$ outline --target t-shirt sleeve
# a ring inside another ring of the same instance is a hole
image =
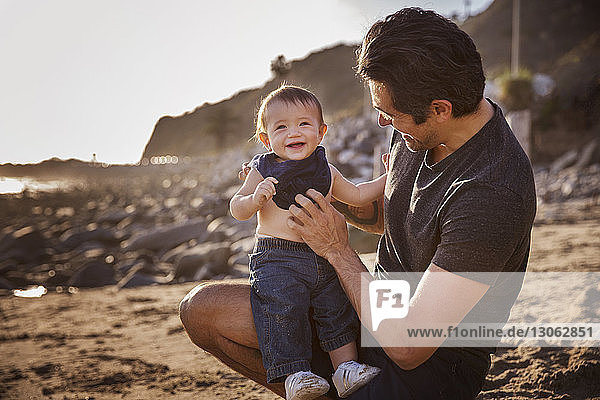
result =
[[[456,187],[440,211],[440,241],[431,262],[444,269],[453,272],[503,272],[508,261],[529,236],[530,219],[521,197],[507,188],[478,183],[464,183]]]

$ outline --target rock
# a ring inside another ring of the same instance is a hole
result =
[[[72,223],[69,219],[59,224],[53,224],[46,230],[47,234],[48,234],[54,237],[59,237],[64,234],[64,233],[70,229],[72,229]]]
[[[67,231],[59,238],[68,251],[69,250],[76,248],[87,242],[99,242],[104,245],[113,246],[118,245],[121,239],[113,232],[107,229],[97,227],[96,224],[90,224],[84,231],[73,229]]]
[[[361,154],[366,155],[372,154],[375,146],[375,141],[371,137],[369,131],[363,130],[356,135],[355,139],[352,143],[352,147],[355,151],[359,151]]]
[[[202,208],[202,212],[206,215],[211,214],[215,217],[227,216],[229,207],[228,206],[229,198],[225,198],[224,196],[211,193],[204,195],[205,204]]]
[[[204,266],[210,263],[215,265],[214,270],[225,270],[229,268],[228,260],[231,255],[230,243],[204,243],[188,250],[182,253],[181,257],[177,260],[175,272],[175,278],[178,279],[182,277],[190,278],[195,276],[197,271]]]
[[[127,241],[121,244],[125,251],[131,251],[141,249],[146,249],[156,251],[170,249],[188,240],[195,239],[199,242],[203,242],[207,235],[206,228],[207,224],[204,218],[193,219],[182,224],[174,224],[158,228],[148,233],[139,234],[135,235]]]
[[[581,169],[586,167],[594,163],[599,161],[600,156],[599,145],[600,141],[596,138],[587,144],[582,150],[577,161],[574,166],[577,169]]]
[[[239,264],[248,266],[247,265],[249,264],[249,260],[248,253],[242,252],[238,252],[240,253],[234,253],[228,260],[228,264],[230,265],[234,265]]]
[[[18,262],[24,264],[38,261],[42,261],[50,255],[46,249],[48,245],[47,241],[41,233],[32,226],[27,226],[5,236],[2,241],[0,249],[0,261],[9,259],[13,259]]]
[[[570,150],[564,154],[552,163],[551,168],[551,172],[555,173],[561,170],[574,164],[578,157],[578,150]]]
[[[231,252],[233,253],[237,253],[241,252],[246,254],[252,252],[253,249],[255,244],[255,236],[251,236],[237,241],[231,244]]]
[[[229,226],[226,222],[231,222],[230,218],[223,216],[217,218],[210,222],[206,229],[208,233],[207,241],[214,242],[220,242],[227,239],[226,233],[225,232]]]
[[[248,278],[249,276],[249,269],[247,264],[234,264],[231,269],[230,274],[232,278]]]
[[[212,262],[206,265],[208,266],[208,267],[211,272],[215,275],[224,275],[230,272],[231,271],[231,267],[228,263]]]
[[[177,259],[181,257],[182,253],[189,249],[190,247],[189,242],[186,242],[168,251],[164,254],[162,256],[160,259],[163,262],[171,263],[171,264],[175,263]]]
[[[136,219],[136,215],[134,214],[130,214],[130,215],[124,218],[117,223],[116,228],[117,230],[121,231],[125,229],[131,225],[135,220]]]
[[[73,207],[60,207],[62,208],[58,208],[55,212],[55,216],[59,219],[68,218],[75,216],[75,211]]]
[[[137,271],[141,269],[139,266],[142,262],[139,261],[135,259],[130,259],[117,263],[115,267],[119,274],[123,275],[127,275],[128,274],[134,269]]]
[[[196,281],[200,281],[209,279],[213,277],[215,275],[210,271],[210,266],[206,265],[204,265],[194,272],[193,276],[189,277],[186,274],[179,278],[182,279],[182,277],[185,281],[189,281],[191,280]]]
[[[564,198],[568,198],[572,194],[575,189],[576,182],[575,179],[567,179],[561,186],[561,192]]]
[[[233,225],[228,227],[224,232],[228,241],[236,242],[243,239],[250,237],[254,238],[254,234],[256,229],[256,217],[254,217],[249,220],[245,221],[236,221]]]
[[[342,164],[351,164],[356,156],[356,152],[355,151],[350,149],[347,149],[342,151],[338,154],[337,161]]]
[[[172,280],[172,276],[164,277],[158,277],[151,275],[139,271],[132,274],[129,274],[120,280],[117,285],[117,289],[131,288],[135,287],[152,285],[163,284],[170,282]]]
[[[117,283],[115,279],[115,272],[112,266],[102,261],[91,261],[82,266],[71,278],[68,283],[70,286],[81,287],[98,287],[102,286],[113,285]]]
[[[17,288],[17,286],[11,282],[7,280],[2,277],[0,277],[0,289],[11,290]]]
[[[111,211],[103,212],[97,219],[98,224],[106,223],[114,225],[119,223],[124,219],[131,216],[134,212],[135,208],[131,209],[128,207],[129,211],[126,209],[120,209]]]

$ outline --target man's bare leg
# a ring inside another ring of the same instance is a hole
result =
[[[250,286],[248,282],[243,280],[230,280],[232,281],[205,282],[197,286],[188,293],[179,304],[180,318],[189,337],[194,344],[215,356],[231,368],[245,376],[266,387],[280,396],[285,398],[285,389],[283,383],[271,384],[266,383],[266,371],[262,363],[262,359],[258,344],[250,303]],[[320,399],[329,399],[323,395]]]
[[[231,368],[271,390],[281,396],[285,398],[285,390],[283,384],[267,384],[266,375],[258,345],[250,304],[250,287],[247,281],[234,281],[206,282],[197,286],[188,293],[180,303],[180,318],[189,337],[194,344],[215,356]]]

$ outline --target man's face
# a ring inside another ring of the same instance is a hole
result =
[[[400,132],[406,144],[408,149],[414,152],[431,149],[440,144],[437,140],[437,133],[431,128],[430,117],[423,124],[416,124],[411,115],[405,114],[398,111],[394,108],[391,96],[384,84],[374,81],[369,81],[373,107],[379,111],[378,123],[382,127],[392,125],[396,130]]]

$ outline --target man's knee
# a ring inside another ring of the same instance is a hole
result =
[[[212,307],[215,303],[216,287],[206,282],[195,287],[183,298],[179,304],[179,313],[180,319],[185,329],[193,342],[199,345],[208,335],[211,329],[211,312],[215,312]]]

